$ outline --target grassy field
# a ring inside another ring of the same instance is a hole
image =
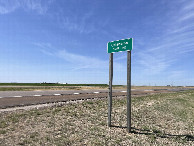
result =
[[[23,86],[25,87],[0,87],[0,91],[28,91],[43,90],[80,90],[84,87],[77,87],[79,86],[73,87],[74,86],[70,87],[72,86],[64,87],[56,87],[58,86],[54,87],[48,87],[50,86],[42,87],[27,87]]]
[[[109,86],[106,84],[64,84],[50,83],[0,83],[0,86]]]
[[[26,91],[43,90],[75,90],[92,89],[108,89],[109,86],[106,84],[61,84],[49,83],[45,84],[35,83],[0,83],[0,91]],[[163,86],[132,86],[132,89],[142,89],[140,90],[149,89],[162,89],[179,88],[186,88],[182,86],[175,86],[171,87]],[[126,85],[113,85],[113,89],[121,89],[125,90],[127,88]],[[188,88],[194,88],[194,87],[185,87]]]
[[[0,83],[0,91],[25,91],[42,90],[74,90],[91,89],[108,89],[108,85],[106,84],[64,84],[46,83],[14,83]],[[127,86],[119,85],[113,85],[113,88],[118,88],[116,89],[124,88]]]
[[[28,111],[17,111],[2,113],[0,113],[0,145],[79,145],[156,145],[193,145],[194,136],[194,91],[184,91],[186,92],[172,93],[166,93],[141,97],[132,98],[132,133],[127,133],[126,128],[126,99],[122,97],[113,99],[112,128],[107,127],[107,99],[100,100],[86,101],[80,103],[68,104],[61,106],[58,105],[54,107],[40,109],[36,109]]]

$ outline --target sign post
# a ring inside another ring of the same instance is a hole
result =
[[[113,74],[113,53],[110,53],[109,64],[109,94],[108,98],[109,96],[108,101],[108,126],[111,127],[111,119],[112,105],[112,88]]]
[[[127,131],[130,132],[131,132],[131,51],[128,51],[127,54]]]
[[[131,38],[127,39],[126,39],[109,42],[107,45],[107,52],[110,53],[109,64],[109,87],[108,104],[108,126],[111,127],[111,121],[112,103],[112,90],[113,72],[113,53],[118,52],[128,51],[127,52],[127,131],[130,132],[131,132],[131,51],[133,47],[133,39]]]

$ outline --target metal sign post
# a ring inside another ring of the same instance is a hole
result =
[[[128,51],[127,52],[127,131],[130,132],[131,132],[131,51],[133,47],[133,39],[131,38],[127,39],[126,39],[109,42],[107,45],[107,52],[110,53],[109,64],[109,87],[108,104],[108,126],[111,127],[111,121],[112,103],[112,90],[113,72],[113,53],[118,52]]]

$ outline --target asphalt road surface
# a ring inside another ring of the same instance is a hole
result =
[[[44,90],[28,91],[0,91],[0,98],[9,97],[19,97],[30,96],[45,95],[43,96],[47,95],[49,96],[58,94],[62,95],[75,94],[97,93],[99,92],[100,93],[105,93],[109,91],[106,89],[96,90],[92,89],[94,90]],[[119,90],[115,89],[117,90],[113,90],[113,92],[120,92],[124,90]]]
[[[45,95],[43,96],[48,95],[48,96],[55,95],[60,95],[58,94],[63,95],[74,94],[95,93],[106,93],[109,91],[106,89],[97,90],[95,89],[87,89],[83,90],[43,90],[27,91],[0,91],[0,98],[11,97],[18,97],[35,96],[40,96]],[[173,88],[175,89],[171,88],[173,89],[160,89],[148,90],[136,89],[132,89],[132,91],[179,91],[188,90],[192,88]],[[114,94],[116,92],[126,92],[126,90],[120,89],[115,89],[113,90]]]
[[[57,102],[62,102],[80,100],[90,99],[101,98],[107,98],[108,96],[108,90],[49,90],[47,91],[0,91],[0,108],[6,108],[11,107],[24,106],[42,104]],[[164,89],[144,90],[132,90],[132,97],[147,95],[161,93],[173,92],[177,92],[187,90],[192,90],[190,89],[185,88],[183,89],[180,88],[176,89]],[[113,97],[122,96],[126,96],[126,94],[127,94],[125,90],[120,90],[116,89],[118,90],[113,90]]]

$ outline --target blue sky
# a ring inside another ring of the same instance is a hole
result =
[[[127,38],[134,38],[134,47],[132,51],[132,85],[165,85],[169,84],[178,85],[194,85],[194,1],[184,0],[117,0],[0,0],[0,82],[56,82],[79,83],[108,83],[109,59],[109,55],[107,52],[107,42]],[[126,84],[127,61],[126,52],[114,53],[114,75],[113,84]]]

